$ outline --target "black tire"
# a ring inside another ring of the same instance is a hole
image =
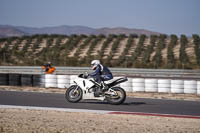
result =
[[[23,74],[21,76],[21,85],[24,86],[33,86],[33,75]]]
[[[74,103],[79,102],[82,98],[83,93],[80,87],[76,85],[73,85],[71,86],[66,90],[65,97],[67,101]],[[77,92],[73,92],[74,90],[75,89],[77,88]]]
[[[9,84],[8,80],[9,82],[8,78],[8,74],[0,74],[0,85],[8,85]]]
[[[20,86],[21,84],[21,75],[19,74],[9,74],[9,85],[16,86]]]
[[[2,81],[1,79],[0,84],[1,85],[8,85],[8,81],[4,81],[6,80]]]
[[[106,99],[108,103],[115,105],[118,105],[123,103],[126,99],[126,93],[123,88],[119,87],[113,87],[112,89],[117,92],[117,95],[115,96],[106,95]]]
[[[44,82],[45,78],[44,75],[33,75],[33,81],[36,82]]]
[[[45,75],[33,75],[33,87],[39,87],[44,88],[45,87],[44,80],[45,82],[44,76]]]
[[[0,74],[0,80],[8,80],[8,74]]]

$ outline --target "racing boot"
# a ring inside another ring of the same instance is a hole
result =
[[[108,85],[103,82],[101,84],[102,92],[104,92],[108,91],[109,88]]]

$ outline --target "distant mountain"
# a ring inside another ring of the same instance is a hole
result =
[[[76,34],[91,34],[96,30],[88,27],[82,26],[61,26],[51,27],[35,28],[29,27],[17,26],[16,28],[29,34],[33,34],[31,35],[36,34],[63,34],[67,35]]]
[[[157,35],[161,34],[161,33],[150,31],[142,29],[131,29],[122,27],[112,28],[101,28],[97,29],[84,26],[69,26],[65,25],[61,26],[47,27],[38,28],[32,27],[18,26],[0,25],[0,37],[19,36],[27,35],[40,34],[62,34],[67,35],[76,34],[80,35],[81,34],[87,34],[85,35],[96,34],[94,35],[102,34],[106,35],[113,34],[119,35],[120,34],[127,34],[125,35],[133,34],[142,35],[140,34],[145,34],[148,36],[153,34]]]
[[[22,31],[21,31],[14,27],[10,26],[1,26],[0,24],[0,37],[7,37],[18,36],[22,36],[26,34]]]
[[[142,29],[131,29],[122,27],[118,27],[116,28],[105,28],[97,29],[95,32],[95,34],[102,34],[106,35],[113,34],[118,34],[116,35],[120,34],[124,34],[128,35],[131,34],[135,34],[139,35],[144,34],[148,36],[153,35],[151,34],[158,35],[162,33],[160,33],[151,31]]]

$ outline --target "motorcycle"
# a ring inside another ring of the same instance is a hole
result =
[[[78,102],[83,99],[83,100],[88,99],[99,100],[103,101],[105,100],[109,103],[114,105],[118,105],[123,103],[125,101],[126,97],[126,93],[122,87],[116,86],[120,84],[120,83],[128,81],[129,80],[125,77],[116,79],[111,82],[103,81],[104,83],[103,88],[104,90],[104,87],[107,87],[105,92],[99,93],[101,94],[96,94],[96,90],[102,88],[102,84],[100,84],[97,82],[96,82],[94,78],[87,76],[87,74],[80,74],[77,79],[74,80],[72,85],[66,90],[65,97],[67,101],[74,103]]]

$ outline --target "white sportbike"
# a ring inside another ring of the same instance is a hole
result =
[[[105,80],[104,84],[107,88],[106,91],[102,91],[102,93],[98,95],[95,94],[97,87],[102,88],[100,83],[95,82],[95,80],[93,78],[89,77],[84,74],[82,74],[78,75],[78,78],[73,81],[74,83],[66,90],[65,97],[69,102],[74,102],[72,103],[78,102],[83,99],[88,99],[99,100],[104,101],[105,99],[108,103],[116,105],[121,104],[125,101],[126,97],[126,93],[123,88],[116,86],[117,85],[128,80],[126,77],[117,79],[109,83],[108,84]]]

